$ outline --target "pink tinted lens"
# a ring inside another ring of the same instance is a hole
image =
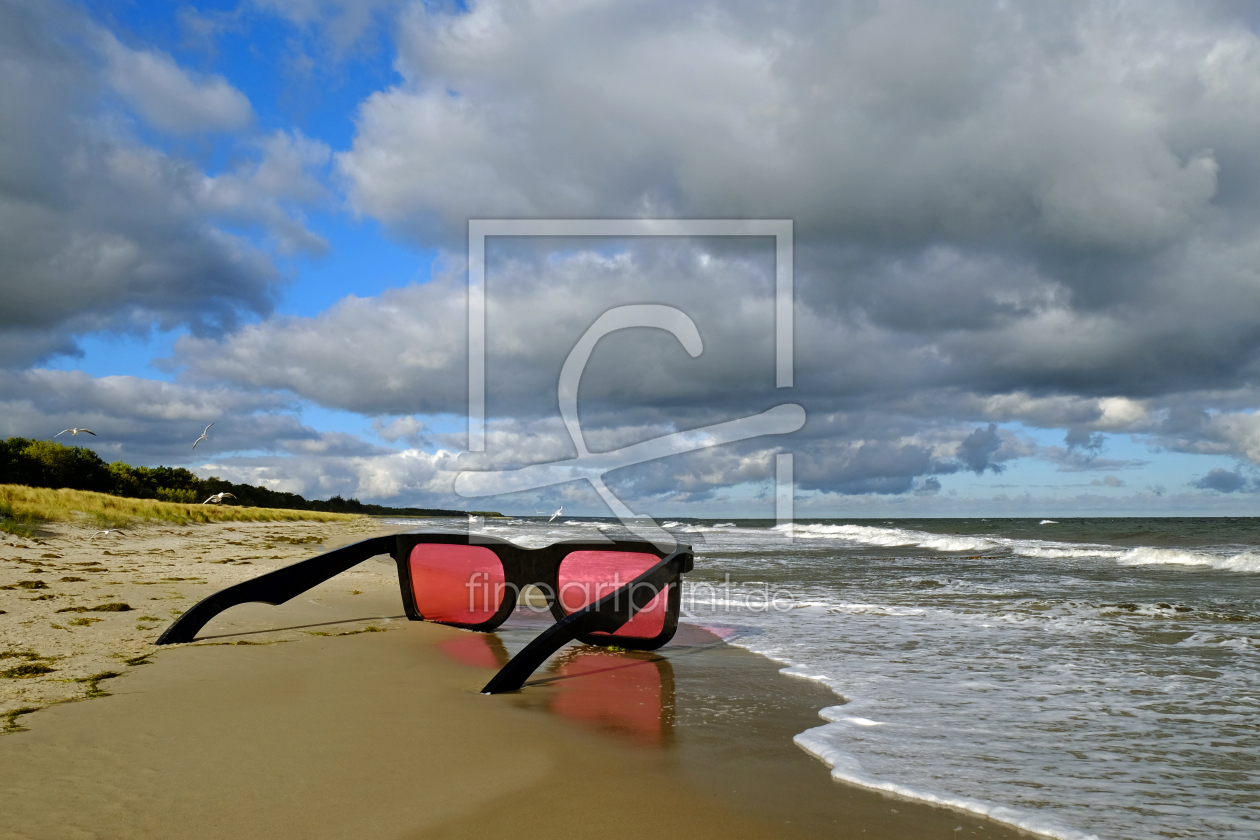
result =
[[[420,544],[412,549],[409,559],[411,583],[417,609],[427,621],[462,624],[478,624],[489,620],[498,610],[503,601],[506,591],[503,567],[496,554],[485,547],[441,544]]]
[[[558,580],[561,607],[570,614],[610,594],[629,583],[659,562],[661,558],[649,553],[608,551],[576,551],[567,555],[560,565]],[[667,587],[650,601],[648,605],[612,635],[624,637],[652,638],[663,632],[667,609]]]

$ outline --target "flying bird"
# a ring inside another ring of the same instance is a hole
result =
[[[198,439],[194,442],[193,446],[194,450],[197,444],[204,440],[208,439],[208,432],[209,428],[215,424],[213,422],[208,425]]]
[[[211,496],[204,502],[201,504],[221,504],[226,498],[234,499],[236,498],[232,493],[222,492]]]
[[[95,539],[95,537],[102,535],[107,535],[113,533],[123,533],[123,531],[119,529],[107,529],[94,533],[90,539]]]
[[[81,433],[87,433],[96,436],[96,433],[86,428],[77,428],[67,429],[53,436],[54,438],[63,434],[69,433],[73,436],[77,436]]]
[[[555,520],[561,513],[563,509],[563,506],[559,507],[551,516],[548,521],[549,523]]]

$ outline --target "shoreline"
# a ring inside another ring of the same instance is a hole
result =
[[[196,837],[474,836],[499,827],[525,836],[555,834],[549,815],[618,836],[641,833],[640,821],[702,837],[1032,837],[1000,822],[832,781],[826,767],[792,743],[793,736],[821,722],[817,710],[836,703],[830,688],[779,674],[779,665],[688,625],[659,655],[636,656],[583,649],[568,652],[521,693],[489,697],[477,693],[503,655],[534,632],[526,616],[492,635],[403,620],[392,561],[369,562],[283,606],[245,605],[215,619],[196,643],[154,651],[150,643],[165,626],[119,634],[127,644],[147,642],[147,668],[131,666],[102,686],[114,696],[58,704],[17,720],[28,730],[0,737],[0,776],[16,804],[0,817],[0,833],[23,837],[167,836],[171,825],[192,826]],[[210,550],[241,559],[275,527],[273,522],[217,533],[199,525],[196,555],[201,554],[198,580],[169,581],[172,603],[189,603],[227,584],[383,530],[371,520],[357,528],[296,522],[289,528],[330,528],[321,543],[290,544],[243,567],[213,559]],[[119,558],[117,595],[146,592],[143,570],[122,575],[146,556],[167,564],[161,540],[182,536],[136,533],[128,539],[158,541]],[[121,630],[122,612],[81,631]],[[3,650],[13,647],[12,622],[4,622]],[[69,535],[57,561],[74,562]],[[71,593],[54,590],[54,602],[77,603]],[[1,592],[5,604],[33,593]],[[73,676],[69,659],[53,661]],[[30,680],[2,680],[3,689]]]

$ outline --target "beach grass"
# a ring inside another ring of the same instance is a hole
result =
[[[179,524],[238,521],[244,522],[293,521],[337,522],[358,519],[360,515],[298,510],[249,507],[230,505],[203,505],[121,497],[96,492],[66,489],[33,488],[23,485],[0,484],[0,530],[22,537],[32,537],[42,523],[86,521],[104,528],[119,528],[145,522],[163,522]]]

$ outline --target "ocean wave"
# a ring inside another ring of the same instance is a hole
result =
[[[1243,636],[1231,636],[1216,632],[1201,632],[1193,634],[1177,643],[1177,645],[1185,647],[1198,646],[1221,647],[1230,648],[1241,651],[1256,652],[1259,643],[1251,638]]]
[[[919,548],[944,552],[983,552],[1007,551],[1016,556],[1043,559],[1073,560],[1078,559],[1104,559],[1126,566],[1149,565],[1170,565],[1206,567],[1225,571],[1260,572],[1260,553],[1249,551],[1232,554],[1217,554],[1201,551],[1143,546],[1132,548],[1120,548],[1099,544],[935,534],[907,529],[858,525],[795,524],[776,526],[768,530],[782,532],[790,528],[794,537],[800,539],[824,539],[842,541],[858,546]]]
[[[794,538],[844,540],[855,544],[882,547],[912,546],[947,552],[985,551],[1001,546],[1000,541],[979,537],[940,535],[903,529],[856,525],[793,524],[775,526],[771,530],[783,532],[790,530]]]
[[[1023,544],[1012,540],[1011,551],[1020,556],[1047,559],[1074,559],[1098,558],[1111,560],[1124,566],[1157,565],[1208,567],[1220,570],[1246,572],[1260,572],[1260,554],[1249,551],[1233,554],[1214,554],[1183,549],[1156,548],[1147,546],[1125,549],[1090,544],[1080,545],[1050,544],[1043,545]]]
[[[1165,549],[1147,548],[1138,548],[1126,552],[1117,560],[1123,565],[1139,565],[1160,564],[1206,566],[1222,570],[1246,572],[1260,572],[1260,554],[1248,551],[1226,556],[1203,554],[1199,553]]]

